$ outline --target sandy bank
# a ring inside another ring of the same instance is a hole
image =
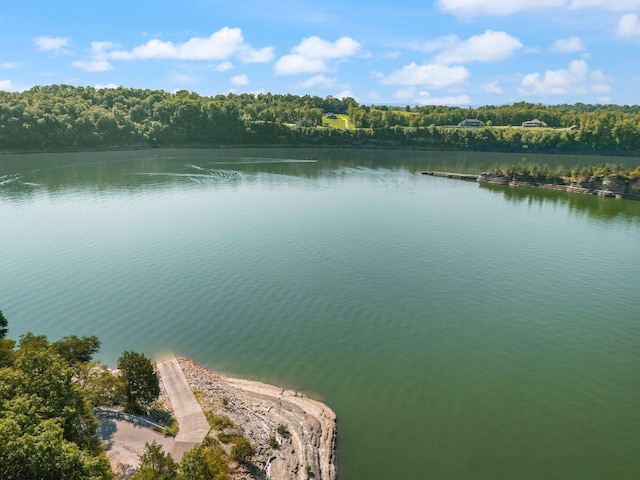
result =
[[[271,479],[307,479],[312,475],[318,479],[334,480],[336,476],[336,430],[335,413],[324,404],[309,398],[297,392],[258,382],[227,377],[211,371],[187,359],[181,357],[178,361],[190,386],[197,394],[204,409],[213,409],[217,414],[226,415],[240,428],[256,447],[258,451],[252,462]],[[273,435],[281,446],[274,449],[269,444],[269,439]],[[288,434],[282,435],[277,432],[279,424],[287,426]]]

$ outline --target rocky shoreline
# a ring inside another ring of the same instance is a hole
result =
[[[631,185],[612,177],[604,177],[600,179],[579,182],[557,183],[546,183],[530,181],[526,181],[510,177],[506,175],[487,172],[479,174],[463,174],[447,172],[427,171],[423,171],[422,174],[431,176],[479,182],[484,184],[505,185],[517,187],[523,187],[538,188],[605,197],[636,200],[640,200],[640,186],[639,182]]]
[[[258,451],[251,461],[266,478],[306,480],[312,478],[335,480],[337,476],[336,465],[336,415],[328,406],[297,392],[258,382],[227,377],[211,371],[185,358],[178,358],[179,363],[189,384],[205,410],[213,410],[216,414],[228,416],[233,422],[254,445]],[[271,437],[275,438],[279,445],[273,449]]]

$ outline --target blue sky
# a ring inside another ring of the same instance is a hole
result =
[[[640,0],[465,0],[387,1],[227,0],[31,1],[0,0],[0,90],[21,91],[36,85],[63,84],[102,87],[120,86],[174,91],[184,89],[207,95],[234,93],[286,93],[355,98],[359,103],[414,105],[437,104],[469,106],[510,104],[519,101],[550,104],[586,103],[640,104]]]

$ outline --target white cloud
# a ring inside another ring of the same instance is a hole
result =
[[[278,60],[275,65],[275,73],[281,75],[303,73],[313,73],[323,71],[328,68],[325,60],[315,58],[306,58],[300,55],[285,55]]]
[[[293,48],[290,54],[282,56],[275,64],[275,73],[281,75],[303,73],[314,73],[328,70],[329,66],[328,62],[331,60],[343,59],[351,57],[359,53],[362,47],[360,43],[349,37],[343,37],[334,42],[327,41],[316,36],[303,39],[300,44]]]
[[[162,41],[158,39],[153,39],[142,45],[135,47],[131,50],[113,50],[108,53],[108,58],[116,60],[136,60],[159,59],[184,60],[226,60],[234,56],[247,63],[267,62],[273,60],[273,47],[266,47],[257,51],[244,41],[241,29],[225,27],[206,38],[194,37],[183,43],[174,43],[170,41]]]
[[[249,80],[247,75],[243,74],[239,74],[241,75],[236,75],[231,78],[231,84],[235,86],[243,86],[249,84]]]
[[[13,81],[9,80],[0,80],[0,91],[18,91],[19,89],[15,83]]]
[[[504,94],[504,90],[500,87],[497,81],[493,81],[493,82],[486,83],[482,85],[480,85],[478,91],[482,93],[499,94]]]
[[[616,32],[620,36],[627,37],[636,36],[640,36],[640,23],[636,14],[624,14],[621,18],[618,24]]]
[[[73,67],[89,72],[101,72],[106,71],[113,70],[113,66],[109,62],[105,60],[99,60],[95,60],[85,61],[74,61],[72,64]]]
[[[111,83],[107,84],[96,84],[94,87],[94,88],[99,89],[114,89],[118,88],[118,85]]]
[[[69,50],[65,47],[69,47],[71,44],[71,37],[59,37],[41,36],[39,37],[35,37],[33,41],[36,47],[39,51],[48,52],[52,52],[56,55],[68,54]]]
[[[297,86],[304,88],[310,88],[317,87],[326,88],[330,88],[336,85],[336,78],[329,78],[321,74],[322,75],[317,75],[299,83]]]
[[[6,62],[1,64],[0,63],[0,68],[7,69],[15,69],[21,66],[20,65],[20,64],[16,62]]]
[[[608,10],[621,11],[630,11],[640,9],[640,0],[571,0],[570,6],[574,9],[587,8],[600,8]]]
[[[342,58],[354,55],[361,49],[361,45],[356,41],[348,37],[343,37],[334,42],[330,42],[315,36],[303,39],[300,44],[292,49],[293,53],[302,55],[311,58]]]
[[[112,70],[114,68],[107,59],[108,57],[108,50],[112,48],[116,48],[120,45],[105,41],[99,42],[93,41],[95,42],[91,42],[91,49],[90,51],[92,59],[87,61],[83,61],[79,60],[72,63],[73,67],[89,72],[102,72]]]
[[[223,62],[218,65],[215,68],[216,71],[223,72],[227,71],[233,68],[233,63],[231,62]]]
[[[435,58],[435,63],[444,63],[448,64],[455,63],[482,62],[495,62],[503,60],[509,57],[517,50],[523,46],[519,39],[510,35],[507,32],[487,30],[482,35],[475,35],[466,40],[461,41],[457,36],[453,35],[442,37],[438,40],[425,45],[426,49],[444,50]]]
[[[418,65],[414,62],[400,69],[393,72],[387,76],[382,78],[381,83],[389,85],[421,86],[421,87],[434,89],[447,87],[464,83],[469,78],[470,74],[468,70],[462,66],[451,66],[439,64],[432,64]]]
[[[596,70],[591,73],[591,91],[598,93],[603,93],[611,91],[611,84],[614,81],[612,77],[604,74],[601,70]]]
[[[471,98],[467,95],[436,97],[431,96],[428,91],[420,90],[413,88],[404,88],[393,93],[393,97],[400,101],[424,105],[468,105],[472,103]]]
[[[559,39],[555,41],[553,45],[551,46],[550,51],[558,53],[571,53],[583,51],[585,50],[585,46],[580,38],[576,36],[571,36],[573,37],[567,38]]]
[[[118,48],[121,46],[112,42],[106,41],[92,41],[91,44],[91,51],[93,55],[103,57],[107,57],[107,51],[111,49]]]
[[[341,100],[349,97],[354,99],[357,101],[358,99],[351,90],[347,89],[345,89],[333,96],[336,98],[341,99]]]
[[[257,50],[250,48],[245,48],[240,51],[237,56],[242,62],[247,63],[265,63],[269,62],[273,60],[275,55],[273,47],[264,47],[264,48]]]
[[[506,16],[522,12],[537,11],[556,8],[568,8],[573,10],[591,8],[596,8],[613,11],[631,11],[640,9],[640,0],[539,0],[535,1],[525,0],[437,0],[436,5],[443,11],[462,17],[471,17],[484,15],[493,16]]]
[[[571,95],[583,95],[590,92],[599,93],[610,91],[610,83],[614,80],[599,70],[589,73],[589,68],[584,60],[576,60],[571,62],[567,69],[553,70],[547,70],[542,76],[539,72],[526,75],[522,80],[519,89],[519,93],[524,96],[531,95],[556,95],[560,94]]]
[[[540,10],[551,8],[561,7],[565,5],[566,0],[539,0],[535,1],[525,0],[437,0],[436,4],[441,10],[463,17],[468,17],[482,15],[488,15],[505,16],[525,11]]]

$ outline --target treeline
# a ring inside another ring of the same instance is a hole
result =
[[[609,115],[622,119],[635,119],[636,125],[640,114],[640,106],[596,105],[588,105],[580,103],[573,105],[560,105],[554,106],[519,102],[511,105],[497,106],[484,106],[476,108],[467,108],[440,106],[407,107],[403,108],[356,106],[350,112],[351,118],[355,126],[377,128],[397,126],[418,127],[456,125],[463,119],[479,119],[489,126],[520,126],[523,122],[535,119],[543,120],[550,128],[568,128],[574,125],[578,126],[588,117],[607,119],[606,126],[611,122]]]
[[[504,169],[495,169],[489,173],[495,176],[505,177],[511,180],[536,183],[564,184],[571,183],[588,185],[594,183],[602,184],[603,180],[620,185],[634,183],[640,181],[640,165],[634,169],[625,168],[624,164],[614,164],[604,163],[599,165],[576,166],[572,168],[560,167],[556,169],[549,169],[547,165],[512,165]]]
[[[290,146],[363,146],[367,147],[472,150],[516,152],[636,154],[640,152],[640,106],[592,105],[579,104],[550,106],[520,102],[512,105],[471,108],[436,106],[409,107],[371,106],[361,105],[351,98],[261,94],[232,94],[207,97],[183,90],[173,93],[157,90],[122,88],[106,89],[53,85],[33,88],[21,93],[0,92],[0,152],[181,146],[240,146],[267,145]],[[351,129],[338,129],[321,126],[326,113],[347,115]],[[478,128],[451,128],[465,118],[476,118],[487,126]],[[551,128],[523,129],[519,125],[535,118],[543,121]],[[295,126],[301,122],[312,127]]]

